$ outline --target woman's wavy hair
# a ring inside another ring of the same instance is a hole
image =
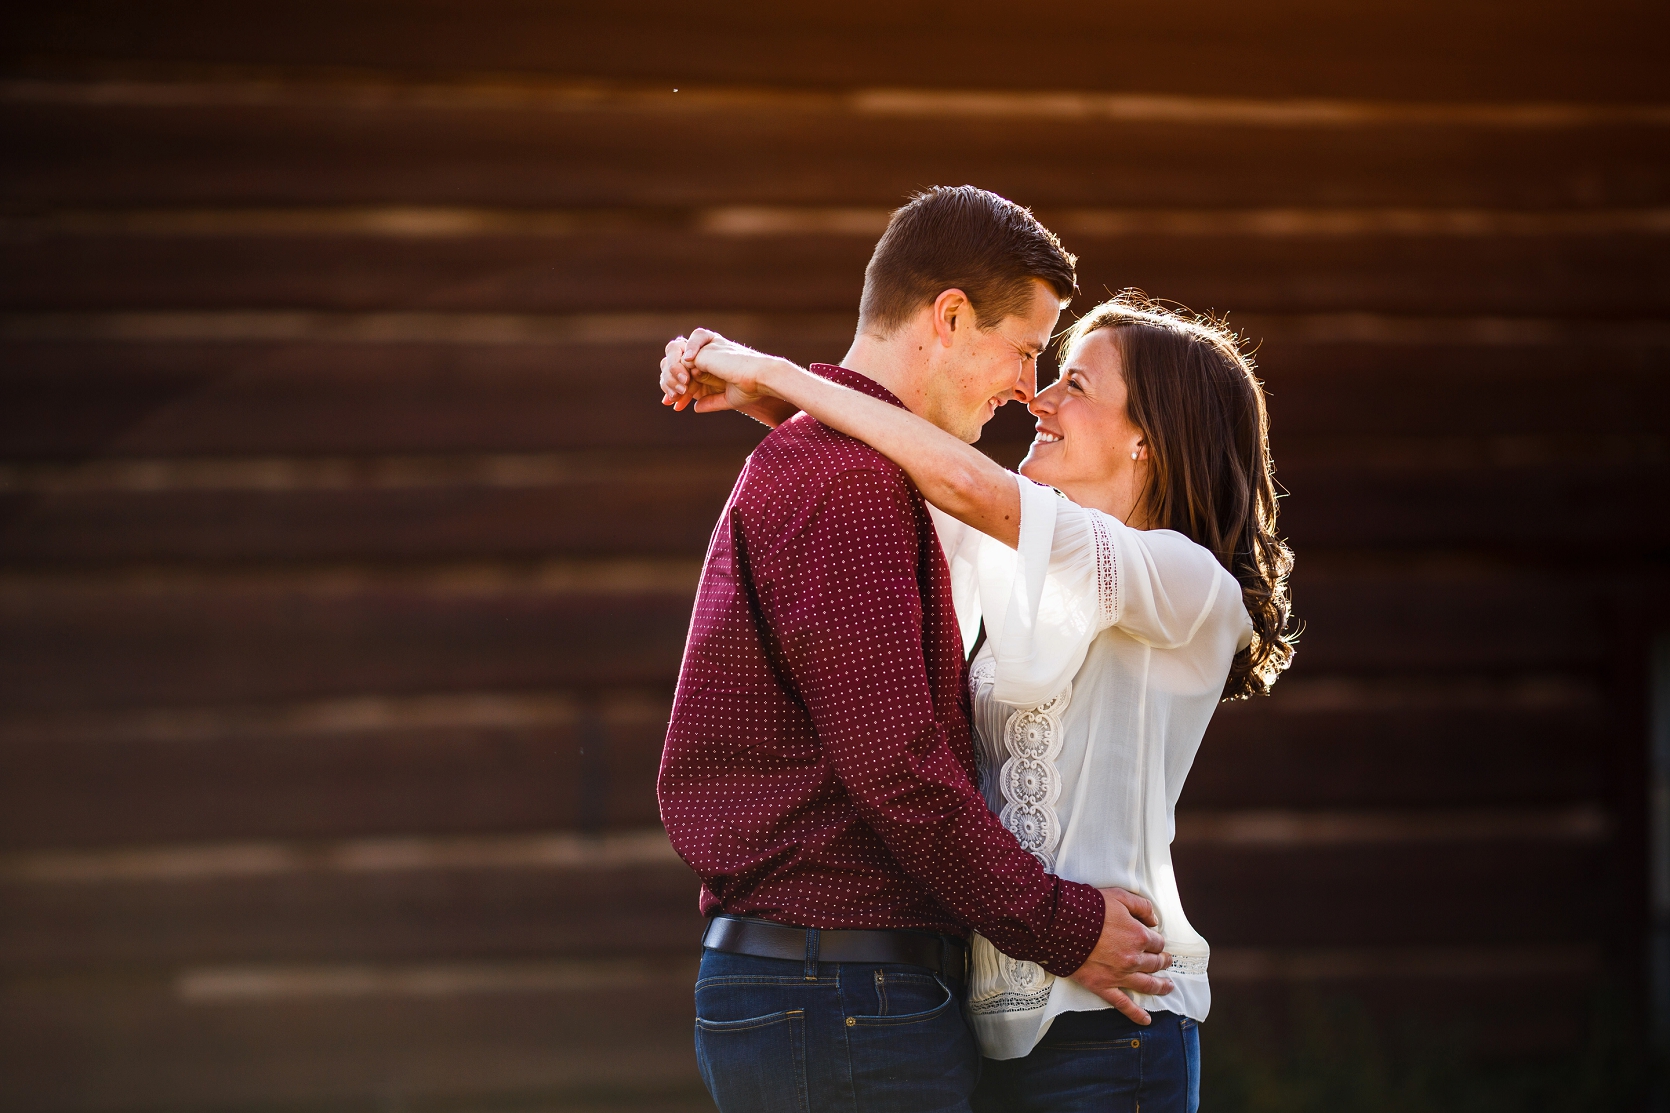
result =
[[[1262,385],[1238,336],[1219,320],[1156,302],[1137,290],[1126,290],[1089,311],[1068,329],[1061,341],[1061,355],[1093,331],[1111,330],[1123,364],[1129,419],[1143,432],[1149,456],[1148,476],[1139,502],[1151,527],[1178,531],[1214,553],[1239,582],[1254,631],[1252,643],[1235,657],[1222,695],[1225,700],[1265,694],[1292,660],[1299,631],[1292,625],[1287,581],[1295,560],[1289,546],[1276,534],[1277,492],[1268,445],[1268,420]]]

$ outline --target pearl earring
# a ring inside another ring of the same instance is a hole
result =
[[[1138,459],[1139,453],[1137,452],[1131,452],[1131,459],[1135,460]]]

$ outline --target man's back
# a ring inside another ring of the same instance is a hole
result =
[[[803,416],[776,429],[751,456],[713,535],[691,627],[660,776],[663,818],[675,847],[704,880],[703,911],[755,916],[812,927],[908,927],[962,934],[958,921],[901,865],[866,817],[865,797],[894,798],[911,787],[899,778],[897,752],[906,746],[915,774],[942,783],[975,781],[961,644],[945,563],[924,502],[901,470],[874,450]],[[851,372],[820,367],[825,375],[880,395],[886,392]]]

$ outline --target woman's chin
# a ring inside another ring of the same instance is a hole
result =
[[[1050,478],[1051,469],[1046,462],[1039,459],[1038,445],[1034,444],[1017,468],[1018,473],[1034,482],[1047,486],[1054,486]]]

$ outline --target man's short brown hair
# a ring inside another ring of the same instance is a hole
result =
[[[947,289],[961,289],[968,297],[980,328],[988,330],[1006,318],[1027,313],[1032,303],[1031,279],[1042,279],[1064,302],[1076,293],[1075,258],[1027,209],[986,190],[966,185],[958,187],[934,187],[916,194],[893,215],[868,264],[860,309],[860,329],[888,336]]]

